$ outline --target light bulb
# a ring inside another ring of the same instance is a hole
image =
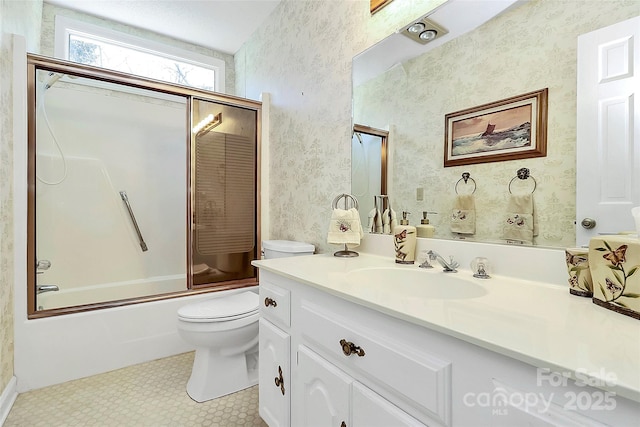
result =
[[[422,32],[419,37],[423,40],[428,41],[435,39],[437,35],[437,31],[433,30],[428,30],[423,32]]]
[[[407,30],[409,33],[413,33],[415,34],[419,33],[425,29],[425,25],[422,23],[418,22],[410,26]]]

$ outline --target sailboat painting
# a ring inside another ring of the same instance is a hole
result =
[[[446,115],[445,150],[445,167],[450,166],[546,156],[547,89],[540,91]]]

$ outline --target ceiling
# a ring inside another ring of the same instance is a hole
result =
[[[281,0],[43,0],[46,3],[74,10],[150,31],[183,41],[231,54],[235,54],[245,42],[279,4]]]

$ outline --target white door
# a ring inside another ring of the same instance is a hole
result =
[[[577,180],[576,233],[578,245],[586,245],[591,237],[597,234],[636,230],[630,210],[640,203],[640,16],[583,35],[578,38],[577,103]],[[584,228],[589,226],[589,219],[596,221],[594,228]]]
[[[259,322],[259,414],[270,427],[289,427],[291,386],[290,379],[290,336],[276,327],[270,322],[261,318]]]
[[[317,427],[350,427],[350,397],[352,378],[304,346],[300,346],[298,350],[298,359],[295,399],[301,398],[299,402],[294,402],[292,420],[292,426]]]

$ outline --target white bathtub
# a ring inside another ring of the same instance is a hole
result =
[[[177,275],[159,276],[143,279],[102,284],[66,289],[61,285],[59,291],[49,291],[37,295],[37,306],[39,310],[76,306],[87,304],[119,300],[183,291],[187,289],[185,274],[175,274]]]

